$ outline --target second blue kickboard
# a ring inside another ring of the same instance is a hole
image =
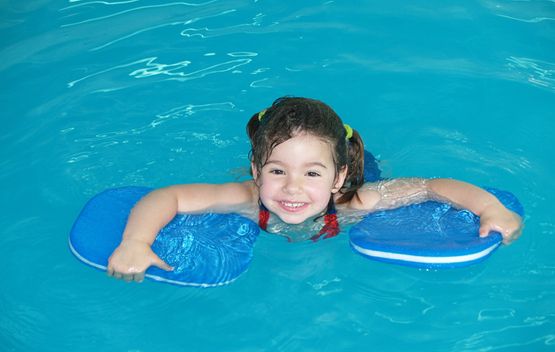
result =
[[[359,223],[352,227],[349,233],[350,243],[355,251],[368,258],[386,262],[424,268],[445,268],[465,266],[484,260],[502,243],[502,235],[494,232],[483,238],[479,237],[479,217],[466,210],[455,209],[447,204],[430,201],[424,203],[407,206],[392,210],[382,211],[369,214]],[[514,195],[508,192],[489,188],[488,191],[496,196],[506,207],[523,216],[524,211],[522,206]]]
[[[351,228],[349,234],[350,244],[354,251],[368,258],[385,262],[423,268],[446,268],[466,266],[484,260],[502,243],[502,235],[498,233],[490,233],[489,237],[479,238],[479,217],[466,210],[455,209],[447,204],[430,201],[424,203],[407,206],[392,210],[382,211],[368,214],[363,220]],[[509,192],[491,188],[486,189],[494,195],[509,209],[523,217],[524,210],[521,204],[515,196]],[[369,152],[365,150],[364,155],[365,159],[364,172],[365,181],[372,182],[383,180],[376,158]]]

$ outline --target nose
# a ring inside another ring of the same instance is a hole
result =
[[[295,175],[289,175],[286,179],[284,184],[283,187],[283,191],[288,194],[297,194],[301,192],[302,190],[302,178],[294,176]]]

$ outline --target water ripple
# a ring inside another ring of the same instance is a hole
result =
[[[467,58],[453,58],[413,57],[401,58],[397,60],[383,60],[376,56],[365,57],[357,54],[349,53],[341,54],[329,64],[355,67],[360,66],[364,71],[379,72],[406,73],[419,72],[433,72],[475,77],[488,77],[502,80],[522,82],[538,87],[555,91],[555,64],[550,62],[537,59],[511,56],[506,59],[508,63],[501,65],[477,61]]]
[[[212,0],[207,2],[198,4],[182,2],[178,2],[163,4],[146,6],[142,6],[113,13],[108,15],[96,17],[91,18],[80,21],[67,24],[61,25],[61,27],[69,27],[73,26],[92,22],[99,21],[118,16],[128,13],[133,12],[144,10],[148,10],[156,8],[160,8],[179,5],[180,6],[192,6],[190,7],[204,6],[212,3],[216,0]],[[84,5],[93,4],[106,4],[111,5],[115,4],[130,3],[128,2],[111,3],[101,2],[88,2],[90,3],[85,3],[63,8],[59,11],[62,11]]]
[[[251,88],[273,88],[273,86],[268,84],[265,84],[263,83],[269,80],[269,78],[263,78],[265,79],[256,80],[251,82],[250,85]]]
[[[515,309],[482,309],[478,314],[478,321],[489,320],[494,320],[511,318],[515,316]]]
[[[525,317],[519,321],[514,321],[515,312],[511,310],[507,310],[504,316],[496,317],[499,319],[507,319],[509,320],[503,327],[489,330],[484,328],[468,337],[457,342],[452,350],[457,352],[462,351],[491,351],[495,350],[541,344],[546,345],[555,345],[555,334],[542,335],[542,327],[547,326],[547,331],[552,323],[550,315],[544,316],[535,316]],[[532,350],[534,349],[524,348],[520,350]],[[527,335],[528,339],[522,337]],[[515,339],[518,341],[510,341]],[[503,341],[502,345],[499,341]]]
[[[115,39],[95,48],[91,49],[91,51],[96,51],[104,48],[113,44],[121,41],[149,31],[158,29],[169,26],[180,25],[186,25],[205,19],[219,16],[224,15],[237,11],[233,9],[231,10],[227,10],[211,15],[207,15],[202,17],[198,17],[184,21],[170,22],[166,23],[158,24],[144,28],[139,29],[128,34]]]
[[[342,280],[338,277],[334,277],[334,278],[329,280],[325,279],[320,282],[316,283],[308,282],[307,283],[315,292],[316,290],[316,295],[321,296],[327,296],[327,295],[339,293],[343,291],[343,287],[334,287],[340,284]],[[331,286],[332,287],[326,287]]]
[[[181,2],[145,6],[97,15],[104,8],[96,6],[91,9],[82,6],[86,4],[106,4],[102,2],[91,2],[75,5],[59,10],[66,17],[74,21],[70,23],[62,23],[56,28],[28,38],[20,40],[13,44],[0,50],[0,71],[27,60],[35,60],[43,62],[48,62],[65,59],[83,51],[98,51],[111,45],[147,32],[169,26],[179,26],[188,25],[206,19],[220,16],[239,10],[231,7],[249,6],[243,2],[217,2],[211,1],[196,4]],[[104,6],[105,13],[111,11],[118,6]],[[63,21],[60,17],[57,21]],[[86,16],[97,16],[91,18]]]
[[[147,131],[157,127],[170,120],[178,119],[184,117],[189,117],[200,112],[213,111],[232,111],[236,106],[230,102],[222,102],[220,103],[213,103],[196,105],[192,104],[188,104],[176,107],[165,112],[157,114],[155,119],[146,125],[124,130],[98,133],[93,136],[78,138],[73,141],[79,143],[85,143],[92,148],[100,146],[108,146],[121,143],[128,143],[128,140],[121,140],[121,136],[139,135]],[[75,162],[89,157],[90,153],[78,153],[72,156],[71,162]]]
[[[548,62],[529,58],[512,56],[506,59],[508,62],[506,66],[512,71],[517,73],[519,77],[523,78],[526,81],[534,85],[555,90],[555,79],[554,75],[555,71],[555,63]]]
[[[216,103],[197,105],[189,104],[182,106],[177,107],[172,109],[168,111],[157,115],[157,118],[160,120],[171,118],[179,118],[183,116],[191,116],[198,112],[205,111],[217,111],[215,110],[224,111],[231,111],[235,108],[235,104],[231,102],[225,102],[221,103]]]
[[[93,73],[67,83],[68,88],[74,87],[77,83],[115,71],[121,71],[139,65],[143,65],[144,67],[132,70],[131,72],[127,72],[127,75],[137,79],[161,75],[169,76],[172,80],[184,81],[202,78],[212,74],[228,72],[236,69],[241,66],[249,64],[252,60],[247,58],[231,60],[222,62],[203,68],[190,72],[185,72],[184,69],[188,67],[192,62],[188,60],[183,60],[173,63],[162,63],[156,62],[158,57],[149,57],[142,59],[133,61],[125,64],[119,65]],[[97,91],[106,91],[106,88],[94,90]],[[124,88],[121,87],[117,88],[107,88],[111,90]]]
[[[184,81],[194,79],[202,78],[208,75],[218,73],[222,73],[234,70],[239,67],[250,63],[253,59],[238,59],[221,63],[202,69],[189,73],[175,73],[171,79],[180,81]]]
[[[502,170],[512,175],[516,176],[527,175],[532,175],[537,172],[537,167],[522,150],[506,150],[498,147],[497,141],[478,141],[457,130],[448,129],[436,127],[429,127],[418,131],[413,131],[410,138],[414,138],[413,143],[409,143],[407,147],[400,148],[393,159],[400,162],[411,160],[416,155],[421,155],[425,154],[429,155],[431,160],[437,165],[438,160],[444,159],[448,156],[454,158],[459,161],[464,161],[469,164],[473,173],[480,174],[487,176],[491,173],[484,165]],[[434,143],[426,146],[421,140],[434,141]],[[530,176],[529,179],[534,179]]]
[[[71,5],[61,9],[61,10],[65,10],[75,8],[86,5],[92,5],[96,4],[107,5],[118,5],[132,3],[140,1],[141,0],[114,1],[116,2],[101,1],[97,1],[81,2],[81,0],[69,0],[70,3],[76,3],[75,5]]]
[[[482,2],[484,6],[492,11],[494,15],[505,18],[522,22],[531,23],[538,23],[546,21],[555,21],[555,9],[554,2],[550,0],[546,1],[495,1],[487,0]]]

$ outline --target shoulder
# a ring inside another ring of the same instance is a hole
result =
[[[372,211],[377,205],[381,198],[380,192],[378,190],[378,183],[366,183],[359,188],[351,200],[345,204],[346,209]]]
[[[421,178],[398,178],[394,179],[381,180],[377,182],[364,184],[357,192],[348,206],[352,209],[371,211],[397,208],[403,206],[419,203],[435,198],[433,194],[433,190],[430,190],[429,179]]]
[[[227,195],[237,199],[243,202],[257,202],[259,197],[258,190],[253,180],[237,183],[227,183],[219,185],[218,190]]]
[[[219,184],[213,184],[208,186],[216,191],[221,192],[230,192],[235,193],[238,195],[246,195],[244,196],[251,195],[256,189],[256,187],[253,180],[242,182],[234,182]]]

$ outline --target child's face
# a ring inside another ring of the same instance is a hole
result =
[[[331,146],[323,140],[309,134],[300,134],[280,144],[274,148],[267,162],[259,173],[253,166],[253,174],[259,187],[260,198],[263,204],[283,221],[290,224],[299,224],[310,218],[321,215],[327,207],[331,194],[337,192],[343,184],[347,171],[345,167],[336,178],[336,169],[333,159]]]

